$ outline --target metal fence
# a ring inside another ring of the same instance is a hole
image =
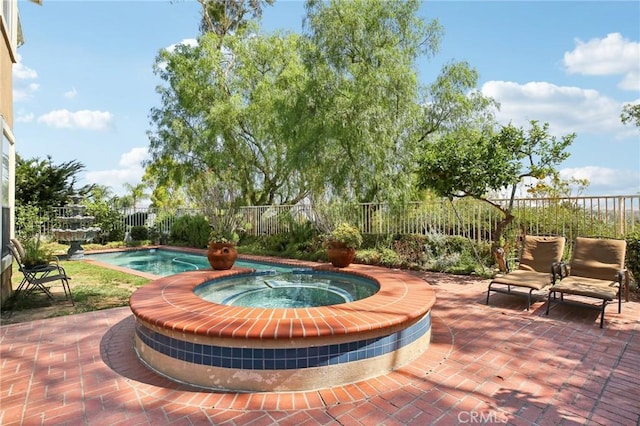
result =
[[[453,200],[435,200],[397,205],[374,203],[333,206],[331,210],[314,208],[309,204],[246,207],[242,208],[245,219],[250,225],[246,231],[252,235],[270,235],[288,232],[295,226],[308,222],[319,224],[336,217],[358,226],[363,234],[421,234],[434,233],[463,236],[479,242],[493,240],[495,227],[504,216],[499,210],[488,203],[468,198]],[[511,233],[523,231],[529,234],[554,234],[563,235],[571,240],[578,236],[622,237],[634,231],[640,231],[640,195],[623,196],[590,196],[562,198],[526,198],[516,199],[513,208],[514,220],[506,230]],[[165,210],[137,208],[119,211],[121,220],[114,226],[126,231],[135,226],[146,226],[168,234],[175,219],[181,216],[201,214],[200,209],[183,209]],[[59,227],[54,218],[68,214],[64,207],[54,209],[51,215],[54,219],[43,221],[42,232],[51,235],[51,229]],[[506,206],[509,200],[491,200],[497,204]]]

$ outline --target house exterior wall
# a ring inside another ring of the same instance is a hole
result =
[[[15,199],[15,140],[13,134],[13,96],[12,73],[13,65],[17,59],[18,35],[19,31],[18,0],[0,0],[0,7],[0,165],[0,200],[3,214],[0,214],[0,227],[2,234],[1,242],[6,242],[8,237],[13,235],[14,229]],[[12,275],[12,259],[5,247],[0,247],[0,305],[3,305],[12,293],[11,279]]]

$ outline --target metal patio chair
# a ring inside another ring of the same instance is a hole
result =
[[[46,264],[34,266],[26,266],[24,262],[25,256],[25,252],[21,243],[17,239],[12,239],[8,246],[10,251],[18,266],[19,271],[23,274],[23,278],[11,297],[14,301],[28,296],[35,291],[42,291],[49,299],[55,300],[49,286],[57,281],[61,282],[65,295],[65,299],[70,301],[74,304],[69,283],[69,278],[57,259]]]
[[[558,269],[563,254],[565,243],[565,238],[561,236],[543,236],[525,235],[522,244],[518,267],[494,278],[488,285],[486,302],[488,306],[491,292],[495,292],[512,295],[527,296],[527,311],[531,308],[532,292],[542,290],[551,285],[554,280],[554,274],[558,273]],[[528,292],[516,291],[512,288],[528,290]]]
[[[600,328],[603,328],[606,304],[618,298],[618,313],[621,313],[622,293],[623,287],[628,287],[627,276],[625,266],[626,240],[617,239],[576,237],[572,258],[570,264],[562,264],[562,270],[561,279],[555,280],[549,291],[546,313],[548,316],[551,302],[573,304],[600,309]],[[599,299],[603,302],[599,307],[591,304],[573,300],[565,300],[564,295],[583,296],[581,297]],[[560,294],[559,301],[556,294]]]

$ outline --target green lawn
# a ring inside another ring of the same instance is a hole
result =
[[[70,279],[70,284],[75,305],[65,300],[62,287],[58,282],[52,283],[51,290],[56,300],[52,302],[43,293],[35,293],[24,299],[20,299],[10,310],[3,309],[3,323],[19,322],[27,320],[30,313],[34,318],[45,318],[79,313],[116,307],[127,306],[131,294],[139,287],[149,282],[148,279],[97,266],[81,261],[60,261]],[[14,262],[12,282],[14,290],[18,286],[23,276]],[[27,315],[26,319],[14,320]]]

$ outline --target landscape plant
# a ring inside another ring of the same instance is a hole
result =
[[[496,133],[490,128],[462,128],[425,143],[423,152],[419,161],[418,175],[420,188],[435,190],[439,195],[450,199],[465,197],[471,197],[490,204],[503,215],[492,231],[494,246],[498,246],[504,231],[514,219],[513,208],[517,187],[526,178],[543,179],[556,173],[556,167],[570,155],[565,151],[575,138],[575,134],[566,135],[558,139],[550,134],[548,123],[541,125],[536,121],[531,121],[529,130],[518,128],[510,124],[502,127]],[[487,194],[508,191],[507,204],[495,203]]]
[[[326,248],[338,248],[357,249],[361,246],[363,241],[362,236],[358,228],[347,223],[341,223],[328,233],[324,235],[324,244]]]
[[[203,32],[196,45],[179,44],[173,49],[160,51],[154,69],[163,83],[158,87],[161,103],[151,110],[150,159],[146,164],[146,180],[153,186],[168,190],[179,189],[207,175],[227,185],[241,205],[293,204],[309,197],[342,195],[344,199],[367,202],[415,199],[415,160],[425,140],[469,120],[484,116],[492,102],[475,89],[479,74],[466,62],[452,62],[443,67],[431,84],[420,86],[416,64],[418,57],[437,55],[443,30],[437,20],[428,20],[418,16],[420,1],[384,2],[357,0],[323,2],[308,0],[302,34],[263,32],[258,27],[258,21],[251,21],[268,2],[227,2],[223,8],[215,2],[204,2]]]

